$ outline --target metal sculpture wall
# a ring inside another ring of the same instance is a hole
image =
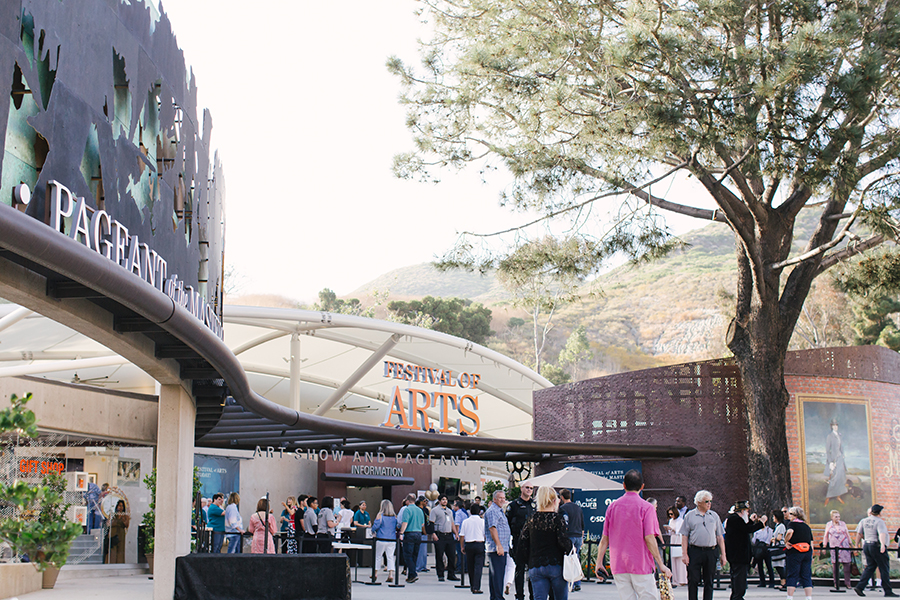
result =
[[[677,463],[647,459],[643,463],[644,477],[655,490],[650,495],[660,498],[661,511],[673,502],[676,493],[692,497],[694,492],[704,487],[725,501],[748,497],[746,422],[738,368],[731,360],[722,359],[629,372],[539,390],[534,393],[534,438],[597,443],[648,444],[683,444],[698,448],[694,456],[679,459]],[[542,463],[542,471],[552,470],[564,461]]]
[[[0,6],[0,81],[6,81],[9,92],[0,96],[0,202],[16,205],[15,189],[25,183],[32,192],[30,202],[19,206],[30,216],[50,224],[48,182],[59,181],[94,210],[104,210],[167,261],[169,275],[174,274],[203,298],[221,318],[224,184],[218,160],[211,161],[209,146],[212,125],[208,110],[203,113],[202,127],[197,117],[195,80],[187,71],[167,17],[150,4],[141,1],[83,0],[76,2],[49,2],[45,0],[9,0]],[[73,225],[70,218],[60,225],[66,234]]]

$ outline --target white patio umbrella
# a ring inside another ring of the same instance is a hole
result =
[[[623,490],[623,484],[576,467],[567,467],[560,470],[535,477],[520,482],[520,486],[528,484],[535,487],[544,486],[556,488],[563,488],[592,491],[601,490]]]

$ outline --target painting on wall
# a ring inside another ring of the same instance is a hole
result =
[[[141,481],[141,468],[140,459],[119,458],[117,470],[117,485],[122,485],[135,484]]]
[[[874,481],[872,468],[871,427],[867,402],[844,398],[798,397],[802,465],[804,486],[803,495],[810,524],[826,524],[832,510],[837,510],[852,532],[874,501]]]

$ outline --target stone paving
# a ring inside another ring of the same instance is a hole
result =
[[[153,600],[153,581],[146,575],[126,576],[60,580],[54,590],[44,590],[20,596],[17,600],[77,600],[86,599],[109,600]],[[353,600],[423,600],[460,600],[472,597],[467,589],[456,589],[457,582],[438,582],[433,567],[428,573],[420,573],[418,582],[400,587],[389,587],[385,582],[386,574],[379,574],[380,586],[354,582],[351,593]],[[599,584],[595,582],[582,582],[582,591],[569,594],[571,600],[619,600],[614,584]],[[784,592],[751,584],[745,597],[749,600],[782,600],[787,597]],[[852,593],[832,594],[829,587],[815,587],[813,598],[828,597],[847,600],[857,597]],[[727,581],[723,580],[722,587],[714,592],[714,600],[728,600],[731,591],[727,589]],[[673,589],[673,600],[687,600],[687,587],[681,586]],[[483,594],[478,598],[488,600],[487,573],[485,568],[482,584]],[[866,591],[867,597],[883,598],[881,589]],[[359,572],[360,581],[371,575],[371,570],[361,568]],[[794,597],[803,600],[802,591]],[[513,594],[506,599],[513,600]]]

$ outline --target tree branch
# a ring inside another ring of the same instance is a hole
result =
[[[594,196],[582,202],[547,214],[525,223],[503,230],[485,234],[470,232],[463,232],[474,237],[493,237],[521,230],[541,222],[552,219],[565,213],[580,209],[598,200],[625,194],[631,194],[660,209],[700,219],[725,222],[725,218],[716,210],[701,209],[694,207],[674,203],[645,192],[643,188],[651,186],[665,179],[688,165],[690,161],[684,161],[657,178],[639,185],[632,185],[620,190],[616,190]],[[585,166],[573,167],[587,173],[599,179],[605,179],[599,171]]]
[[[725,173],[719,180],[720,185],[724,180],[726,175],[732,179],[744,197],[744,202],[749,207],[757,198],[743,174],[738,167],[750,154],[753,147],[748,147],[747,151],[743,154],[737,162],[733,160],[728,149],[721,143],[715,143],[715,149],[716,153],[725,165],[726,169]]]
[[[861,242],[851,245],[840,251],[827,256],[822,260],[814,276],[818,276],[829,268],[840,262],[873,248],[883,243],[886,239],[884,236],[879,234],[871,237]]]
[[[888,146],[883,152],[860,165],[859,170],[862,178],[884,167],[890,161],[897,158],[900,153],[900,136],[898,136]]]
[[[838,245],[843,239],[855,235],[850,232],[851,227],[855,221],[858,214],[862,207],[862,204],[859,205],[843,228],[832,240],[796,257],[776,263],[767,265],[767,269],[773,270],[782,269],[788,266],[801,263],[824,253]],[[831,219],[828,215],[825,219]]]

